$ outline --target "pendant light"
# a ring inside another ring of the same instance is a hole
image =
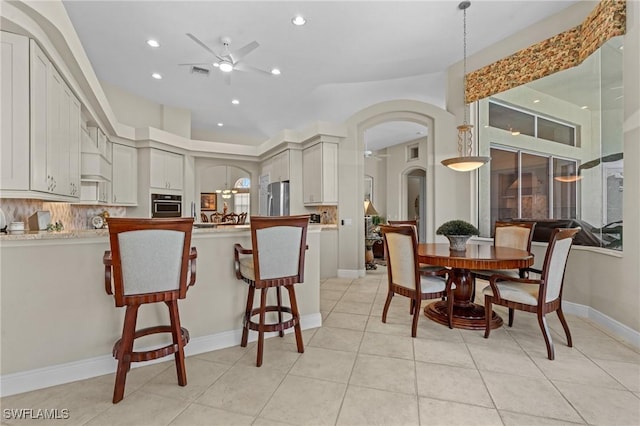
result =
[[[225,182],[224,189],[216,189],[215,192],[221,195],[223,199],[227,199],[231,198],[232,194],[236,194],[238,191],[235,189],[230,189],[228,185],[229,177],[228,170],[228,166],[225,166]]]
[[[446,159],[441,161],[442,164],[454,170],[463,172],[475,170],[490,161],[490,157],[482,156],[473,156],[473,136],[472,132],[473,126],[467,123],[467,113],[468,115],[466,100],[466,76],[467,72],[466,59],[467,42],[466,17],[466,9],[470,7],[470,1],[462,1],[457,7],[463,11],[463,97],[462,95],[464,114],[464,120],[462,125],[457,126],[458,134],[458,157]]]

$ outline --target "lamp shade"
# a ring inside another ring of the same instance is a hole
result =
[[[370,200],[365,200],[364,203],[364,211],[365,216],[378,216],[378,213],[374,207]]]

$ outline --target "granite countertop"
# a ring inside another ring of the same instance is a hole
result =
[[[109,237],[108,229],[87,229],[85,230],[44,231],[34,231],[14,232],[6,234],[0,232],[0,242],[11,241],[40,240],[71,239]],[[250,224],[245,225],[226,225],[215,227],[195,227],[193,231],[193,235],[229,232],[238,232],[250,230]],[[311,229],[337,229],[337,224],[310,224]]]

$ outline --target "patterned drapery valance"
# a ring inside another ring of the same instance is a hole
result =
[[[626,13],[626,2],[622,0],[602,0],[580,25],[520,51],[510,56],[468,74],[465,93],[466,103],[470,103],[530,82],[546,76],[578,65],[609,39],[625,33]]]

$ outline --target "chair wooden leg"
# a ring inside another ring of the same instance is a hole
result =
[[[187,386],[187,381],[184,351],[184,347],[178,308],[178,304],[177,300],[166,301],[166,303],[169,309],[172,334],[173,344],[177,345],[178,349],[174,355],[178,381],[179,386]]]
[[[554,349],[553,344],[544,313],[538,311],[537,315],[538,321],[545,341],[547,349],[548,357],[549,360],[554,360]]]
[[[412,331],[412,337],[416,338],[417,334],[417,328],[419,315],[419,309],[418,307],[419,305],[416,299],[412,299],[414,306],[413,312]]]
[[[281,289],[280,287],[276,287],[277,298],[278,314],[278,322],[282,324],[282,304]],[[285,331],[281,330],[279,332],[279,336],[282,337],[284,336],[284,332]]]
[[[130,368],[131,360],[131,353],[133,349],[137,316],[139,305],[129,305],[126,309],[122,336],[118,348],[116,356],[118,361],[113,397],[112,401],[114,404],[119,402],[123,399],[127,374]]]
[[[241,343],[241,347],[246,347],[248,342],[249,322],[251,318],[251,313],[253,306],[253,302],[255,290],[255,286],[253,284],[249,284],[248,294],[243,326],[243,329]]]
[[[286,286],[289,294],[291,309],[293,318],[295,319],[294,330],[296,338],[297,349],[299,353],[304,353],[304,345],[302,336],[302,332],[300,322],[300,317],[297,304],[297,300],[295,294],[295,290],[293,285],[288,285],[290,286]]]
[[[489,295],[485,295],[485,329],[484,338],[488,338],[490,334],[491,327],[492,309],[492,297]]]
[[[570,331],[561,307],[559,307],[556,311],[564,330],[566,335],[568,347],[572,347],[572,339]]]
[[[261,289],[261,297],[259,317],[258,343],[257,354],[257,359],[256,366],[259,367],[262,365],[263,358],[264,338],[264,331],[266,308],[266,299],[268,287]]]
[[[387,315],[390,304],[394,294],[391,290],[388,293],[383,310],[382,317],[382,322],[386,324]]]
[[[452,320],[453,314],[453,292],[449,292],[447,296],[447,307],[448,321],[448,325],[450,329],[453,329],[453,324]]]
[[[414,299],[411,299],[410,302],[410,307],[409,311],[410,315],[413,315],[415,307],[416,304]]]
[[[512,327],[514,319],[514,315],[515,311],[514,308],[509,308],[509,310],[508,317],[509,315],[508,323],[509,327]]]

